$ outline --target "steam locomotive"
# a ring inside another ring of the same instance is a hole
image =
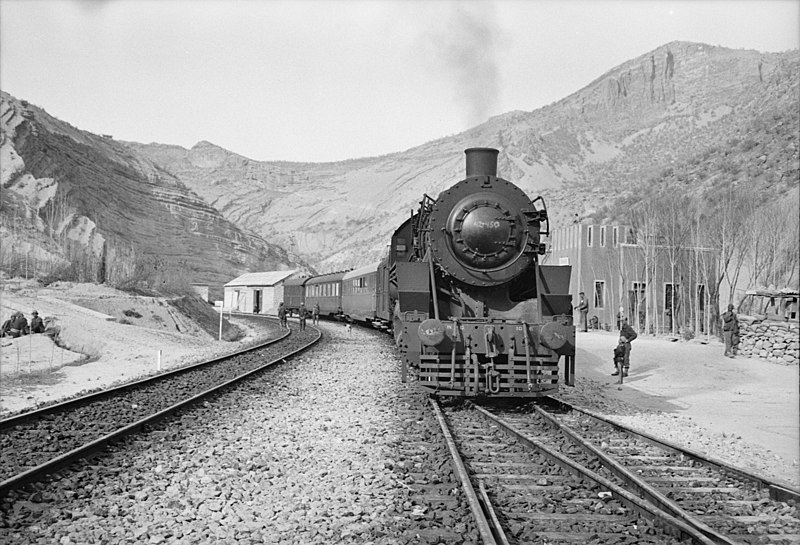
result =
[[[390,330],[403,357],[403,381],[411,371],[422,389],[440,396],[537,397],[556,393],[559,381],[559,362],[563,359],[564,384],[574,385],[575,328],[572,319],[572,299],[569,293],[570,266],[540,265],[538,257],[546,252],[540,236],[549,234],[549,222],[543,198],[531,199],[515,185],[497,176],[497,150],[489,148],[466,149],[466,177],[433,199],[425,194],[418,209],[394,232],[386,259],[356,270],[299,281],[292,288],[292,302],[296,304],[298,287],[305,296],[306,309],[318,304],[324,313]]]

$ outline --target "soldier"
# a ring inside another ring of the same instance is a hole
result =
[[[299,310],[299,315],[300,331],[304,331],[306,327],[307,310],[304,304],[305,303],[301,303]]]
[[[734,351],[734,336],[738,338],[738,321],[734,309],[734,305],[730,304],[729,303],[727,312],[722,315],[723,327],[723,334],[725,349],[724,356],[735,358]]]
[[[580,310],[580,320],[583,324],[583,331],[586,332],[588,331],[587,315],[588,313],[588,302],[586,301],[584,292],[579,293],[580,300],[578,305],[573,308]]]
[[[631,342],[639,336],[634,329],[629,325],[627,319],[624,319],[621,331],[620,330],[619,347],[617,347],[621,350],[623,362],[622,364],[623,370],[623,377],[627,377],[630,365]],[[615,369],[611,376],[619,376],[619,371]]]
[[[320,308],[318,303],[315,303],[312,314],[312,321],[313,325],[318,325],[318,321],[320,312]]]
[[[15,312],[8,321],[3,324],[2,329],[3,336],[15,338],[28,334],[29,330],[28,323],[22,312]]]
[[[32,334],[41,333],[45,332],[45,325],[43,320],[39,317],[38,313],[35,309],[32,313],[32,318],[30,324],[30,331]]]
[[[286,309],[283,302],[280,302],[278,309],[278,315],[281,327],[288,329]]]

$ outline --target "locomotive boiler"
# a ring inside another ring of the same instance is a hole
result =
[[[386,278],[394,338],[403,355],[403,379],[408,371],[417,375],[419,386],[432,393],[451,396],[534,397],[556,393],[559,382],[559,361],[563,361],[563,382],[574,385],[575,328],[572,321],[572,301],[569,292],[570,266],[541,265],[538,258],[546,252],[541,237],[550,233],[546,205],[541,197],[531,200],[520,188],[496,175],[498,150],[487,148],[466,149],[466,177],[433,199],[425,195],[417,211],[393,233],[388,257],[377,273]]]

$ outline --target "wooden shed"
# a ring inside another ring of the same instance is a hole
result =
[[[283,282],[294,274],[295,270],[257,272],[243,274],[224,285],[224,308],[239,312],[259,314],[276,314],[279,303],[283,301]]]

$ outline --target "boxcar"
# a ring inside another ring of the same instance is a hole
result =
[[[309,278],[305,284],[305,301],[306,309],[311,311],[315,304],[319,304],[321,316],[339,316],[342,311],[342,281],[345,271],[342,271]]]
[[[305,283],[308,281],[309,277],[303,277],[299,278],[293,278],[287,279],[284,283],[284,305],[287,310],[287,312],[295,314],[297,313],[300,306],[305,300]]]
[[[380,261],[346,273],[342,279],[342,309],[344,317],[349,321],[373,322],[376,315],[376,300],[377,272]]]

